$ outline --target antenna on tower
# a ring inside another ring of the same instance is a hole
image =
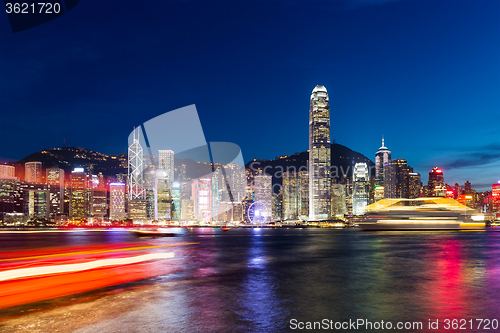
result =
[[[382,147],[386,146],[384,144],[384,135],[382,135]]]

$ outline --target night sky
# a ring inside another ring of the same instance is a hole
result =
[[[500,179],[500,1],[377,1],[373,0],[345,1],[238,1],[232,0],[194,1],[82,1],[68,13],[48,23],[13,34],[6,15],[0,15],[0,160],[18,160],[33,152],[52,147],[77,146],[110,154],[126,153],[128,136],[133,127],[165,112],[196,103],[207,142],[226,141],[240,145],[245,161],[308,150],[309,97],[316,84],[324,85],[329,91],[332,139],[373,159],[383,136],[393,158],[405,158],[426,183],[429,170],[436,165],[443,168],[446,182],[452,185],[470,180],[476,190],[487,190]]]

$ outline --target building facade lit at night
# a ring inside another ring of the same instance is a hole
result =
[[[86,220],[88,212],[88,176],[83,168],[75,168],[72,172],[70,176],[71,191],[70,210],[70,216],[72,220]]]
[[[129,218],[135,221],[142,221],[147,219],[147,215],[146,192],[144,187],[143,162],[143,149],[139,142],[139,128],[133,130],[133,141],[128,149],[128,173],[127,177],[129,213]]]
[[[375,185],[378,186],[383,187],[384,185],[384,180],[385,174],[384,167],[387,163],[391,162],[391,153],[385,145],[384,138],[382,138],[382,145],[376,153],[375,156]]]
[[[46,170],[46,181],[50,188],[49,191],[49,196],[50,214],[53,215],[64,214],[64,187],[65,183],[64,170],[54,166]]]
[[[492,203],[491,201],[492,207],[492,211],[500,213],[500,181],[499,179],[498,183],[492,185],[492,193],[491,198],[492,196]]]
[[[42,181],[42,163],[40,162],[26,162],[25,165],[25,181],[28,183],[41,183]]]
[[[174,180],[174,152],[171,150],[159,150],[158,169],[161,170],[165,171],[165,177],[168,178],[168,179],[171,184]]]
[[[353,215],[363,215],[368,204],[369,192],[369,176],[368,167],[366,163],[356,163],[354,167],[353,176],[353,190],[352,207],[352,211]]]
[[[260,174],[255,176],[254,180],[255,188],[255,201],[263,204],[266,208],[264,214],[266,215],[262,217],[263,221],[267,222],[270,220],[272,211],[272,176],[264,174]]]
[[[109,219],[113,221],[121,221],[126,218],[125,203],[125,192],[126,184],[117,182],[117,183],[109,183],[110,198]]]
[[[203,178],[193,181],[192,186],[192,192],[193,198],[195,219],[201,222],[208,223],[212,221],[212,194],[211,192],[212,188],[211,184],[212,178]]]
[[[427,189],[427,196],[432,197],[445,197],[446,195],[446,189],[444,179],[444,175],[442,169],[438,168],[439,167],[434,167],[429,173],[429,177]]]
[[[312,221],[329,219],[331,210],[331,189],[330,168],[331,164],[330,125],[330,118],[329,97],[326,88],[318,84],[313,90],[310,99],[309,122],[309,220]]]

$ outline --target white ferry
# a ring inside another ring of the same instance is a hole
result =
[[[487,227],[483,216],[476,214],[474,210],[457,202],[450,198],[443,198],[438,197],[434,198],[402,199],[383,199],[371,205],[367,206],[367,211],[363,219],[358,222],[359,227],[365,230],[483,230]]]

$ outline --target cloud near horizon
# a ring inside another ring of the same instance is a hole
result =
[[[444,164],[442,167],[449,170],[462,168],[489,164],[498,160],[500,160],[500,143],[493,143],[488,145],[480,147],[475,148],[474,151],[461,154],[461,156],[455,160],[451,162]]]

